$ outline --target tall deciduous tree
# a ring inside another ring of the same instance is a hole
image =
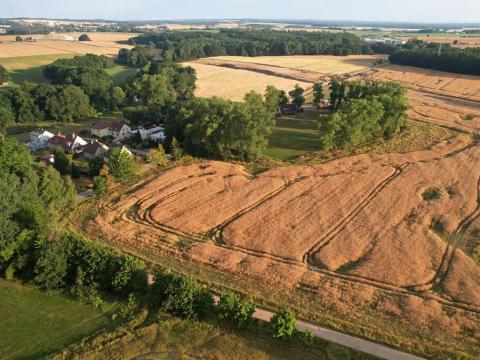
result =
[[[109,162],[109,166],[111,174],[115,179],[117,181],[124,184],[128,183],[134,180],[137,176],[138,170],[138,166],[134,156],[126,151],[122,151],[122,148],[114,148],[111,152]]]
[[[1,85],[9,80],[10,78],[9,74],[6,68],[2,65],[0,65],[0,85]]]
[[[313,86],[313,95],[314,99],[313,100],[314,104],[318,106],[319,105],[321,100],[324,98],[323,85],[320,83],[315,83]]]
[[[306,91],[297,84],[293,90],[289,92],[289,95],[292,100],[292,103],[296,105],[299,109],[305,103],[304,92]]]

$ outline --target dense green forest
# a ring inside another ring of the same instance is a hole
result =
[[[408,43],[400,49],[391,54],[389,58],[390,62],[394,64],[405,65],[450,72],[471,75],[480,75],[480,48],[454,48],[447,44],[428,43],[421,41],[415,40]]]
[[[347,33],[307,32],[303,31],[289,32],[266,30],[221,30],[217,32],[191,31],[154,33],[146,34],[130,39],[132,45],[147,45],[152,44],[163,53],[165,57],[169,57],[177,61],[185,61],[205,57],[226,55],[245,56],[280,55],[335,55],[368,54],[372,53],[371,47],[357,36]]]

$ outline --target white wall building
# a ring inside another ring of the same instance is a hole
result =
[[[27,145],[32,151],[35,151],[44,148],[48,146],[48,141],[55,136],[54,135],[48,131],[41,129],[37,129],[39,130],[32,131],[30,134],[30,139]]]

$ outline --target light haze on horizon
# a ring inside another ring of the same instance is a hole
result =
[[[480,23],[480,0],[459,0],[455,1],[439,0],[283,0],[81,0],[0,0],[0,17],[31,17],[83,19],[134,20],[158,20],[243,18],[272,19],[307,19],[332,20],[423,22],[447,22],[456,23],[463,22]]]

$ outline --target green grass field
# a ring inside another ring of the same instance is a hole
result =
[[[71,58],[77,54],[56,54],[53,55],[26,56],[22,57],[0,58],[0,65],[5,66],[11,75],[10,85],[19,85],[25,82],[43,83],[49,81],[43,77],[43,70],[45,66],[61,58]],[[107,73],[116,84],[121,84],[137,72],[137,69],[119,65],[116,65],[106,70]]]
[[[0,279],[0,359],[37,359],[62,349],[70,344],[112,325],[112,321],[107,314],[116,305],[108,305],[105,312],[85,306],[59,295],[51,295],[39,291],[33,288]]]
[[[317,111],[308,110],[303,114],[291,117],[283,117],[276,120],[276,124],[272,129],[272,133],[269,138],[269,144],[264,154],[275,159],[286,161],[293,160],[298,157],[306,154],[310,152],[320,150],[319,139],[318,123],[316,119],[318,115]]]
[[[107,73],[112,79],[115,84],[121,84],[126,81],[129,77],[135,75],[138,70],[136,68],[126,67],[128,66],[115,65],[115,66],[106,70]]]

